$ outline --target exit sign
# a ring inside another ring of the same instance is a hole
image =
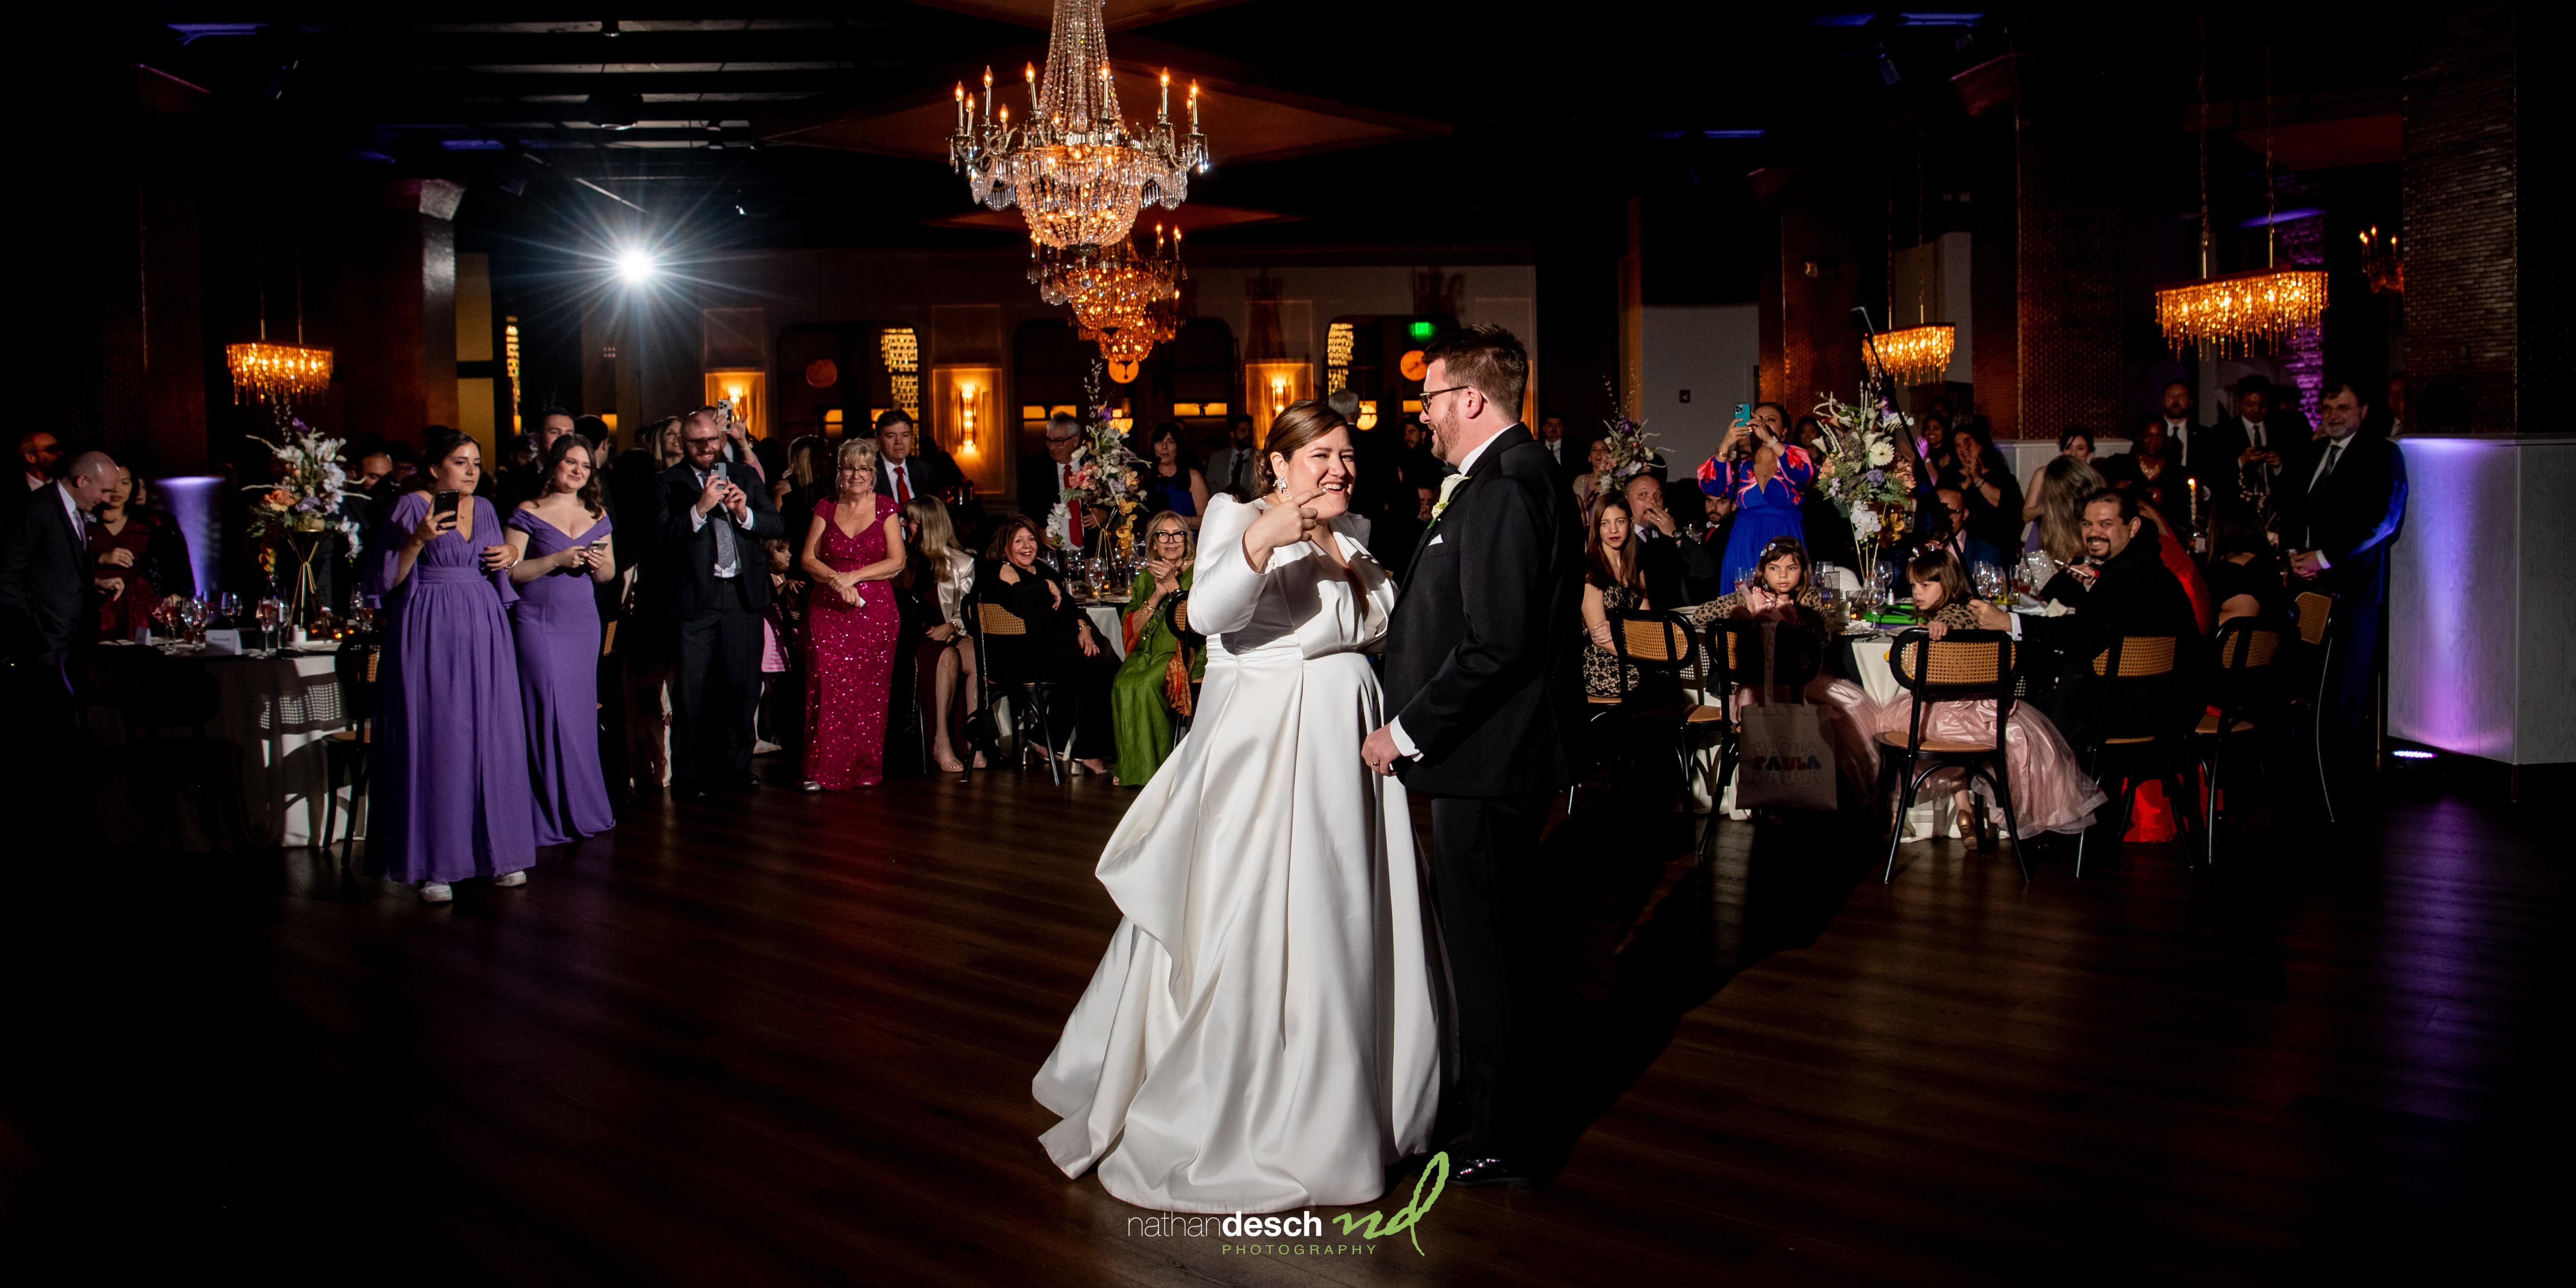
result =
[[[1435,327],[1433,323],[1428,321],[1414,321],[1409,324],[1409,335],[1416,340],[1428,340],[1434,335]]]

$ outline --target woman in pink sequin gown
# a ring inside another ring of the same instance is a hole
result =
[[[883,750],[893,659],[900,624],[890,580],[903,570],[905,549],[898,505],[875,492],[876,450],[872,440],[847,441],[838,449],[835,496],[816,502],[799,563],[810,580],[806,638],[807,745],[804,756],[804,791],[820,791],[877,785],[882,779]]]

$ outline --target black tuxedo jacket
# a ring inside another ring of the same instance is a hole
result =
[[[2238,458],[2246,451],[2250,441],[2241,418],[2232,416],[2216,426],[2195,432],[2194,445],[2189,453],[2189,466],[2206,481],[2223,468],[2237,468]],[[2309,435],[2301,417],[2297,422],[2281,411],[2267,416],[2263,426],[2266,447],[2280,455],[2284,464],[2272,487],[2276,496],[2283,488],[2282,479],[2293,477],[2295,459]]]
[[[1707,545],[1683,533],[1668,537],[1657,534],[1638,537],[1638,565],[1650,603],[1656,611],[1676,611],[1701,601],[1700,588],[1715,584],[1720,574],[1719,560]],[[1642,527],[1631,531],[1646,532]]]
[[[2344,594],[2360,593],[2374,604],[2383,592],[2386,552],[2401,530],[2408,488],[2402,453],[2392,441],[2356,434],[2348,440],[2332,474],[2310,486],[2332,440],[2319,438],[2295,454],[2286,454],[2283,478],[2274,486],[2284,550],[2316,550],[2324,554],[2330,567],[2319,579],[2325,589]]]
[[[2206,470],[2209,462],[2219,459],[2208,451],[2210,436],[2217,428],[2186,421],[2186,435],[2181,439],[2177,439],[2169,424],[2165,448],[2162,454],[2170,466],[2188,471]],[[2241,443],[2236,450],[2243,451]]]
[[[767,557],[758,542],[785,536],[785,524],[771,503],[767,489],[739,463],[726,466],[750,505],[751,528],[743,531],[728,510],[710,511],[705,524],[693,530],[691,512],[702,491],[693,468],[684,461],[659,477],[656,564],[651,571],[656,593],[671,618],[686,621],[732,606],[754,613],[763,611],[772,599]],[[731,579],[716,579],[713,569],[717,551],[715,527],[719,523],[734,524],[740,571]]]
[[[1420,543],[1391,623],[1385,666],[1387,703],[1421,757],[1398,765],[1408,787],[1437,796],[1496,797],[1553,789],[1571,780],[1566,738],[1582,696],[1579,677],[1580,527],[1574,499],[1548,454],[1525,426],[1515,425],[1494,438]]]
[[[1042,525],[1059,498],[1061,490],[1056,482],[1055,463],[1042,448],[1023,458],[1018,469],[1019,492],[1017,501],[1021,513]]]
[[[50,660],[64,653],[78,635],[85,604],[94,590],[85,532],[76,526],[62,504],[56,484],[50,483],[19,500],[0,549],[0,641],[12,655]]]

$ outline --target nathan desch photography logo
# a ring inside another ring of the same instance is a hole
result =
[[[1306,1242],[1326,1237],[1325,1220],[1307,1212],[1269,1216],[1198,1216],[1170,1215],[1129,1218],[1127,1233],[1132,1236],[1164,1238],[1217,1236],[1230,1241],[1219,1245],[1221,1255],[1376,1255],[1375,1240],[1406,1233],[1418,1255],[1424,1255],[1415,1229],[1444,1188],[1450,1170],[1446,1153],[1434,1154],[1417,1180],[1409,1202],[1389,1213],[1341,1213],[1329,1219],[1339,1226],[1339,1236],[1370,1241],[1333,1243]]]

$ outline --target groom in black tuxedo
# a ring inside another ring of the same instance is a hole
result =
[[[1526,883],[1553,795],[1572,779],[1565,746],[1581,690],[1576,670],[1581,537],[1573,499],[1547,450],[1517,418],[1529,374],[1525,348],[1502,328],[1474,325],[1429,346],[1423,405],[1435,452],[1458,469],[1446,481],[1390,624],[1384,676],[1390,723],[1368,735],[1362,754],[1374,771],[1400,774],[1410,790],[1432,798],[1435,897],[1456,994],[1462,1093],[1469,1102],[1468,1160],[1451,1175],[1457,1185],[1490,1185],[1529,1181],[1530,1138],[1518,1056],[1527,1016],[1517,1004],[1509,928],[1524,912]]]

